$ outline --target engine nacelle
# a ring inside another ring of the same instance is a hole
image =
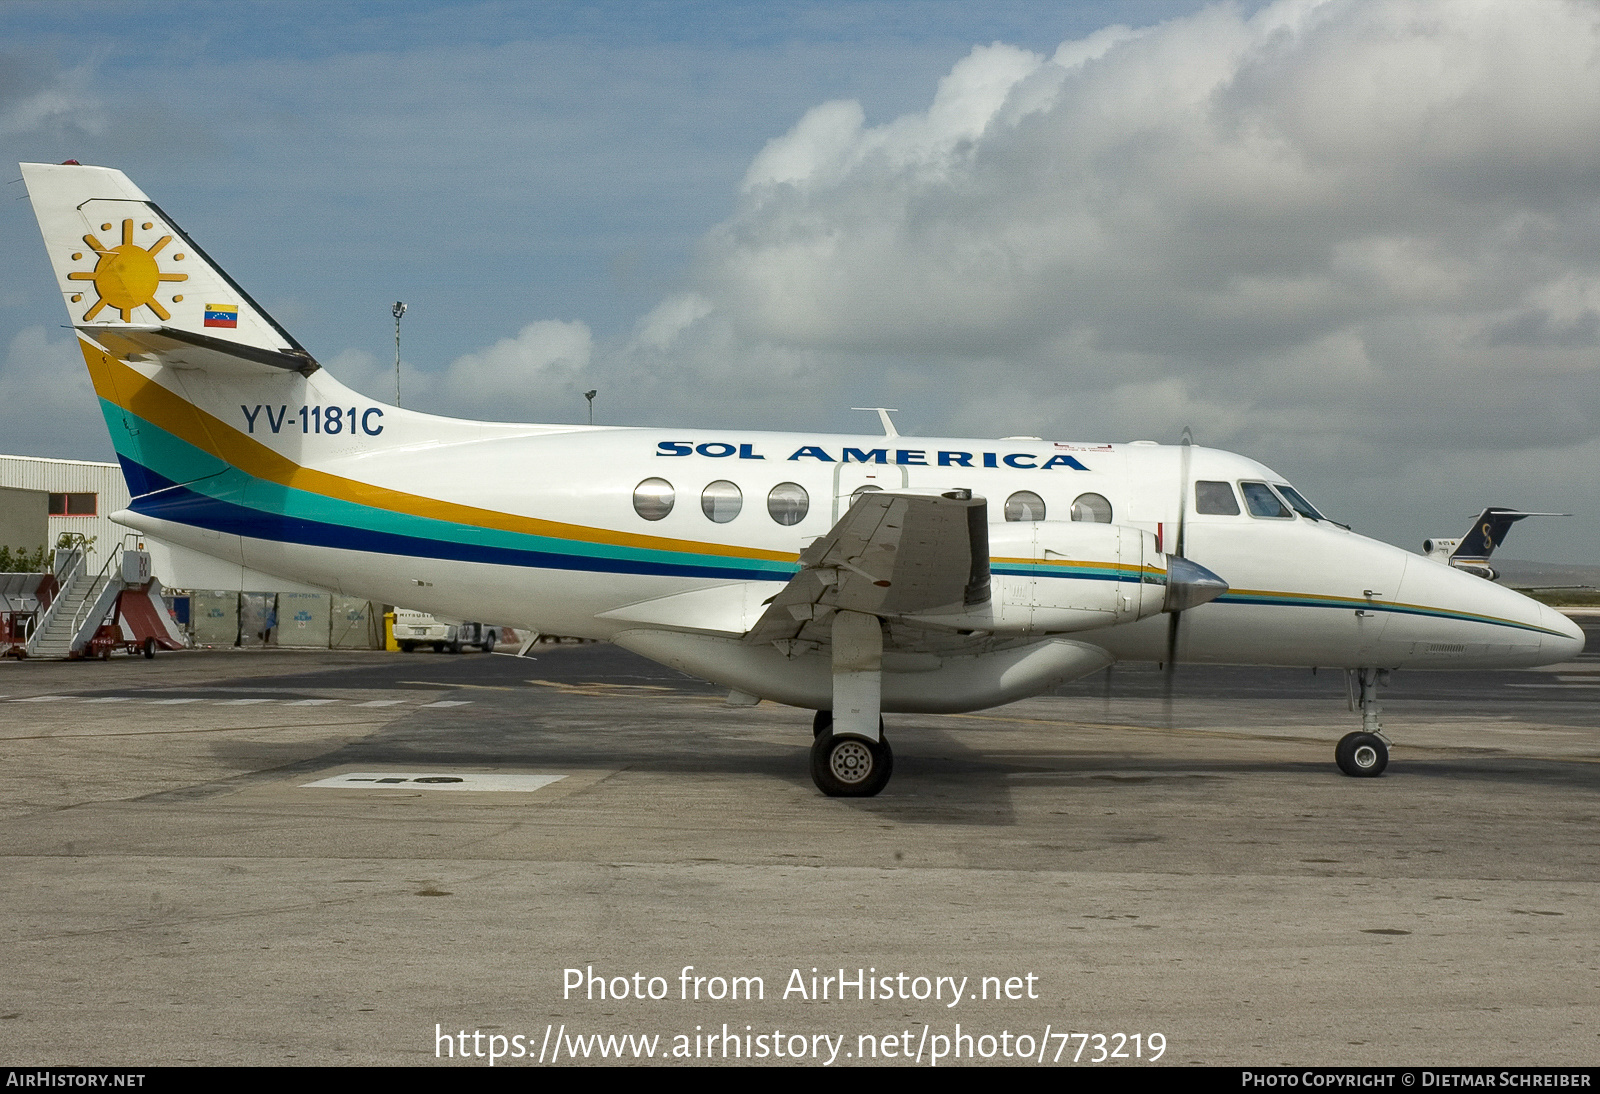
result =
[[[1461,542],[1459,538],[1451,538],[1435,537],[1424,540],[1423,546],[1426,557],[1448,564],[1452,554],[1459,547]]]
[[[1168,559],[1157,551],[1154,534],[1130,527],[1086,522],[1042,521],[990,524],[991,601],[959,613],[914,613],[904,618],[955,629],[1019,635],[1072,633],[1135,621],[1167,610]]]

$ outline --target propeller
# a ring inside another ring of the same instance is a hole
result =
[[[1167,591],[1163,610],[1169,614],[1168,632],[1163,670],[1163,699],[1168,727],[1172,722],[1172,697],[1183,612],[1212,600],[1228,591],[1229,585],[1212,571],[1186,558],[1186,527],[1193,439],[1189,427],[1184,428],[1180,443],[1180,472],[1178,518],[1173,547],[1169,553]]]

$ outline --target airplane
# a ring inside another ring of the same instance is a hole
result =
[[[879,794],[894,768],[883,713],[958,713],[1010,703],[1127,661],[1344,668],[1358,680],[1362,727],[1339,740],[1334,759],[1347,776],[1377,777],[1389,762],[1377,691],[1391,669],[1500,669],[1566,662],[1583,649],[1584,633],[1561,614],[1513,591],[1351,531],[1323,515],[1281,476],[1245,456],[1198,446],[899,436],[884,411],[884,436],[461,421],[384,404],[343,386],[119,170],[68,163],[22,165],[23,178],[133,501],[113,518],[136,531],[247,567],[380,602],[607,641],[726,688],[734,706],[769,700],[814,711],[810,774],[824,795],[851,797]]]
[[[1424,555],[1429,558],[1491,581],[1497,580],[1501,574],[1487,562],[1495,548],[1503,543],[1512,525],[1529,517],[1552,516],[1567,516],[1571,514],[1525,512],[1503,507],[1490,506],[1482,510],[1465,535],[1459,539],[1435,537],[1424,540]]]

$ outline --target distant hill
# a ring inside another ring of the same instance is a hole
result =
[[[1580,586],[1600,589],[1600,566],[1520,560],[1495,556],[1489,562],[1500,574],[1500,583],[1520,589]]]

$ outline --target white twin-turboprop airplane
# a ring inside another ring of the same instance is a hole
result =
[[[827,795],[875,795],[893,767],[881,712],[961,712],[1012,702],[1125,661],[1338,667],[1358,672],[1364,728],[1340,740],[1335,757],[1347,775],[1380,775],[1389,756],[1378,718],[1377,683],[1392,668],[1518,668],[1570,660],[1584,645],[1581,629],[1540,603],[1450,566],[1355,534],[1323,516],[1275,472],[1245,457],[1201,447],[908,437],[859,436],[472,422],[408,411],[358,395],[331,376],[120,171],[74,164],[22,166],[38,222],[133,499],[116,520],[138,531],[267,573],[430,612],[602,639],[728,688],[735,704],[767,699],[817,711],[810,771]]]

